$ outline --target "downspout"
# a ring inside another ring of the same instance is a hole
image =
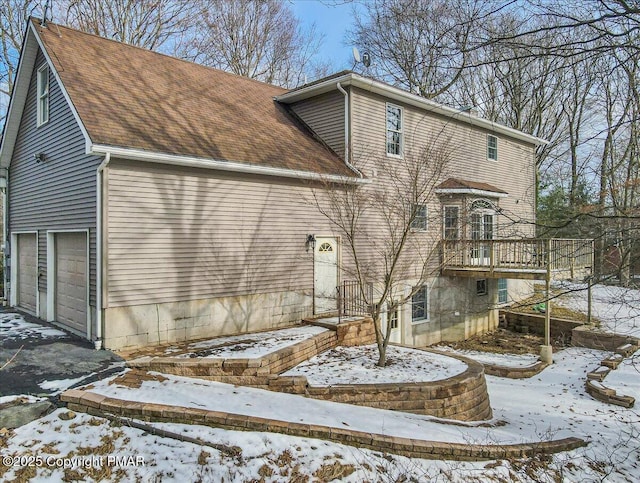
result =
[[[94,344],[96,349],[101,349],[103,346],[103,317],[102,296],[103,268],[102,264],[103,238],[102,228],[103,184],[103,171],[110,162],[110,153],[106,151],[104,159],[97,169],[96,176],[96,208],[97,212],[96,225],[96,291],[96,334]]]
[[[341,85],[339,81],[336,85],[337,89],[344,95],[345,102],[344,113],[344,124],[345,128],[344,135],[344,159],[346,166],[356,173],[360,178],[364,177],[362,173],[354,166],[350,162],[350,139],[349,134],[350,130],[349,113],[349,94]]]
[[[4,299],[4,304],[5,306],[9,305],[9,297],[10,283],[9,270],[13,269],[7,261],[9,260],[10,250],[14,248],[10,246],[8,234],[9,218],[9,169],[3,167],[0,174],[4,174],[1,178],[5,180],[2,187],[2,207],[3,211],[2,222],[2,239],[1,241],[4,246],[2,263],[4,264],[3,271],[3,279],[4,288],[2,296]]]

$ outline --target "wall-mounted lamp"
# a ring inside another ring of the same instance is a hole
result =
[[[309,234],[308,233],[305,244],[307,253],[308,252],[310,248],[315,250],[316,243],[316,239],[314,234]]]
[[[36,163],[45,162],[46,158],[45,155],[46,154],[41,152],[39,153],[35,153],[34,156]]]

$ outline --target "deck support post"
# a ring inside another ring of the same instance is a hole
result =
[[[550,240],[547,240],[546,253],[546,266],[545,289],[546,304],[545,305],[545,324],[544,343],[541,347],[540,359],[547,364],[551,364],[553,361],[551,340],[550,339],[551,302],[550,298],[551,292],[551,252],[550,254],[551,245]]]

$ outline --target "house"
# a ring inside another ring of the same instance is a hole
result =
[[[329,295],[345,280],[341,242],[329,221],[304,199],[323,182],[365,189],[380,182],[375,159],[402,159],[418,141],[444,129],[454,150],[450,177],[442,180],[428,210],[442,214],[442,223],[430,223],[428,232],[448,243],[443,271],[420,291],[413,304],[392,315],[395,341],[418,345],[463,338],[497,326],[497,305],[529,292],[529,282],[517,278],[538,278],[545,265],[528,267],[541,252],[517,257],[509,267],[498,266],[492,254],[501,237],[514,242],[502,252],[501,261],[516,249],[532,247],[529,242],[517,246],[513,240],[527,240],[533,235],[535,148],[542,140],[347,71],[290,91],[53,24],[44,26],[32,18],[28,26],[0,150],[0,167],[7,184],[6,241],[6,293],[10,304],[109,348],[135,347],[291,325],[306,317],[337,310]],[[358,171],[350,162],[365,155],[375,162]],[[527,277],[511,276],[519,270]]]

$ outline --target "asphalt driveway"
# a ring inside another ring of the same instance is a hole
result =
[[[88,341],[67,333],[56,327],[26,314],[0,309],[0,367],[13,358],[11,362],[0,370],[0,396],[20,395],[47,396],[55,395],[68,388],[88,383],[124,369],[123,359],[108,350],[95,350]]]

